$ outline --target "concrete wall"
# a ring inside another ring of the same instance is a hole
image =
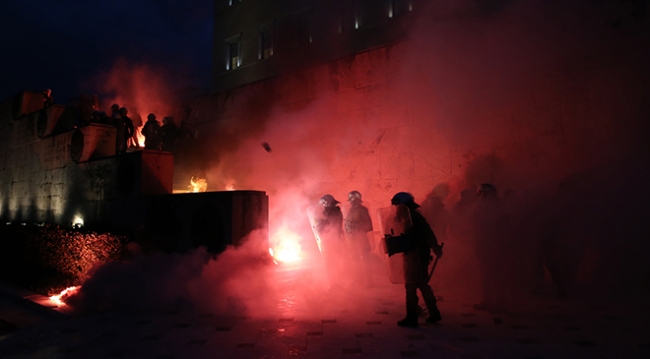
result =
[[[3,125],[0,129],[1,159],[0,176],[0,218],[5,221],[32,222],[48,222],[69,225],[78,217],[85,220],[85,225],[107,226],[115,216],[117,223],[121,214],[110,213],[109,202],[127,200],[150,194],[172,193],[173,157],[168,153],[141,151],[121,157],[115,157],[115,127],[106,125],[94,124],[47,136],[55,126],[56,120],[49,120],[55,111],[58,119],[63,109],[42,109],[42,94],[36,94],[41,106],[19,111],[14,110],[26,107],[15,104],[28,104],[32,102],[24,100],[35,96],[27,92],[7,102],[12,104],[13,113],[4,112]]]
[[[229,245],[239,245],[253,231],[262,236],[268,236],[268,198],[263,191],[237,191],[172,195],[173,186],[174,158],[170,152],[139,150],[116,156],[115,126],[92,124],[48,136],[57,125],[50,116],[54,111],[60,116],[64,109],[53,110],[36,107],[22,112],[15,110],[25,107],[17,106],[24,95],[8,101],[12,106],[7,106],[0,130],[0,217],[1,221],[26,223],[43,222],[67,226],[80,223],[86,228],[130,233],[147,249],[182,251],[204,245],[212,252],[221,252]]]

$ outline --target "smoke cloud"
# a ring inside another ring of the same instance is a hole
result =
[[[640,238],[648,229],[640,224],[648,194],[641,171],[648,157],[646,115],[648,72],[644,63],[650,53],[644,40],[649,32],[642,3],[612,1],[551,3],[539,1],[506,1],[496,2],[460,1],[431,3],[421,12],[408,40],[397,49],[403,54],[387,53],[391,68],[369,67],[367,74],[386,86],[370,86],[359,92],[359,73],[334,72],[330,66],[330,81],[339,83],[333,87],[318,83],[318,74],[303,73],[284,77],[264,92],[258,87],[225,105],[234,113],[250,113],[237,118],[237,131],[231,132],[230,117],[224,116],[224,132],[235,137],[211,148],[218,153],[206,173],[217,190],[224,178],[237,182],[236,188],[264,189],[271,195],[271,233],[287,219],[305,224],[304,210],[326,192],[341,200],[351,190],[360,190],[371,210],[386,206],[395,191],[409,191],[421,202],[435,194],[451,213],[463,188],[474,192],[480,183],[495,183],[502,201],[507,200],[500,257],[514,259],[506,273],[522,271],[530,278],[541,275],[549,282],[549,269],[539,262],[542,250],[555,252],[565,281],[574,285],[599,282],[610,289],[647,287],[649,273],[640,265],[649,248]],[[490,268],[479,266],[476,238],[460,239],[442,232],[439,236],[448,239],[448,271],[441,265],[440,287],[462,289],[456,283],[474,283],[468,287],[481,288],[480,279]],[[552,248],[541,248],[546,232],[555,231]],[[527,279],[512,278],[510,290],[518,290]],[[305,225],[300,233],[307,241],[312,237]],[[274,152],[265,152],[260,143],[269,143]],[[466,263],[467,271],[449,262]],[[297,92],[306,95],[287,99]],[[538,248],[529,254],[523,248]]]
[[[145,311],[149,310],[160,311],[176,310],[190,306],[209,313],[242,315],[268,313],[277,304],[277,294],[272,286],[274,276],[273,265],[270,261],[265,238],[254,231],[240,248],[230,249],[217,257],[206,252],[203,247],[184,254],[144,254],[135,252],[133,258],[103,265],[95,269],[84,283],[78,292],[65,300],[79,314],[117,309]]]
[[[305,210],[327,192],[343,202],[350,190],[359,190],[371,212],[389,205],[391,196],[400,190],[413,193],[446,249],[432,282],[438,292],[478,300],[486,296],[491,284],[502,284],[499,289],[509,303],[521,303],[535,290],[552,289],[559,294],[562,285],[571,296],[586,286],[607,293],[648,289],[650,274],[643,263],[650,251],[647,241],[648,227],[647,149],[648,59],[648,27],[642,3],[613,1],[591,2],[500,1],[488,6],[478,1],[433,2],[420,13],[406,42],[385,50],[386,66],[368,66],[365,79],[334,64],[249,87],[249,91],[224,100],[220,115],[195,112],[194,123],[200,133],[217,134],[201,139],[199,156],[211,190],[223,190],[228,183],[239,189],[263,189],[270,195],[270,236],[284,226],[301,236],[304,251],[316,251]],[[237,305],[216,293],[227,293],[246,305],[250,297],[276,300],[271,270],[256,265],[242,250],[228,250],[215,261],[202,259],[200,252],[172,260],[181,277],[194,280],[167,281],[154,289],[221,310]],[[497,189],[499,216],[481,206],[473,193],[481,183],[493,183]],[[211,288],[209,298],[223,298],[207,304],[191,292],[203,285]],[[311,298],[312,287],[303,287],[304,298]],[[459,200],[463,190],[470,195],[466,202]],[[382,235],[375,220],[375,241]],[[429,206],[438,202],[438,212]],[[201,265],[190,264],[200,257]],[[489,255],[502,260],[486,260]]]

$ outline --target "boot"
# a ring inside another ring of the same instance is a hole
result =
[[[426,322],[431,324],[439,322],[441,319],[441,315],[437,306],[437,301],[433,293],[433,291],[429,288],[431,287],[427,285],[421,288],[422,294],[429,313],[428,319],[427,317]]]
[[[429,316],[426,320],[427,323],[433,324],[438,322],[442,320],[441,315],[438,309],[436,308],[435,310],[431,311]]]
[[[421,309],[418,304],[418,298],[416,292],[417,285],[409,283],[405,284],[406,292],[406,317],[403,319],[397,322],[398,326],[405,327],[418,327],[418,309],[422,310]]]
[[[407,315],[405,318],[397,322],[397,325],[401,327],[418,327],[418,321],[417,317],[409,316]]]

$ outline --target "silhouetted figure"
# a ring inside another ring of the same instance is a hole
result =
[[[442,242],[446,241],[450,225],[450,214],[445,208],[445,206],[441,198],[435,194],[431,194],[422,205],[421,212],[427,220],[438,239]]]
[[[156,115],[152,113],[147,116],[147,121],[142,129],[142,133],[145,138],[145,149],[156,150],[161,150],[162,141],[161,134],[160,126],[156,119]]]
[[[342,261],[344,253],[343,216],[339,206],[340,202],[335,199],[332,195],[326,194],[321,197],[319,201],[319,206],[314,214],[314,230],[318,237],[320,244],[320,248],[325,264],[326,269],[331,283],[335,283],[341,279],[340,275]]]
[[[178,141],[181,142],[185,142],[185,141],[195,137],[195,135],[188,125],[186,121],[185,120],[181,120],[178,133]]]
[[[417,291],[419,289],[430,315],[426,320],[429,323],[435,323],[441,320],[441,315],[437,307],[437,301],[429,284],[428,266],[432,259],[431,249],[438,257],[442,257],[442,248],[438,243],[437,238],[426,220],[417,209],[420,207],[415,201],[411,193],[399,192],[392,197],[391,205],[402,205],[398,209],[398,214],[405,208],[409,213],[412,223],[412,227],[406,229],[406,234],[411,240],[411,249],[404,253],[404,274],[406,297],[406,317],[398,322],[398,326],[409,327],[418,327],[418,313],[419,309]]]
[[[132,121],[134,129],[133,135],[129,141],[129,147],[140,147],[139,135],[144,124],[143,123],[142,118],[135,107],[132,107],[129,112],[132,113],[130,117]]]
[[[472,231],[482,276],[481,283],[484,299],[473,307],[478,310],[487,310],[493,312],[502,312],[507,310],[506,291],[507,269],[506,258],[509,248],[506,248],[504,231],[505,227],[503,223],[505,213],[497,194],[496,186],[485,182],[479,186],[476,192],[477,198],[476,206],[472,217],[473,231]]]
[[[371,219],[367,207],[362,205],[361,193],[357,191],[351,191],[348,195],[348,201],[351,205],[350,209],[345,218],[345,231],[349,246],[351,250],[353,260],[358,262],[361,266],[360,270],[362,279],[368,286],[372,285],[372,274],[370,264],[370,247],[368,237],[368,232],[372,232],[373,228]]]
[[[471,219],[473,208],[476,198],[475,191],[470,189],[464,189],[460,192],[458,201],[454,206],[450,215],[450,232],[457,241],[467,243],[471,240]]]
[[[113,125],[113,121],[109,118],[105,112],[101,111],[99,111],[98,114],[99,123],[101,124],[108,125]]]
[[[89,121],[89,123],[94,123],[99,124],[101,120],[100,117],[100,112],[98,111],[93,111],[91,114]]]
[[[116,118],[111,118],[114,127],[116,128],[116,154],[124,154],[126,151],[126,127],[124,119],[120,115]]]
[[[179,129],[174,122],[174,117],[168,116],[163,118],[163,124],[161,128],[162,144],[162,150],[171,152],[174,148],[179,136]]]
[[[91,121],[92,114],[93,112],[92,99],[90,99],[83,93],[80,97],[79,104],[81,120],[81,125],[83,126],[88,125]]]
[[[115,126],[117,130],[116,138],[117,142],[117,154],[125,154],[128,147],[128,143],[130,139],[134,133],[134,128],[132,120],[127,116],[128,111],[125,107],[119,108],[119,118],[115,119]]]
[[[111,118],[114,119],[118,119],[121,117],[119,112],[120,106],[116,103],[115,103],[111,105]]]
[[[48,107],[53,105],[54,103],[54,101],[52,95],[52,90],[50,89],[46,89],[43,93],[43,107]]]

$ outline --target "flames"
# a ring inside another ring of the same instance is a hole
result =
[[[78,286],[73,286],[65,289],[58,294],[49,297],[50,300],[58,306],[63,306],[67,304],[63,301],[71,295],[77,292],[79,288]]]
[[[288,229],[286,226],[283,226],[277,230],[270,240],[271,247],[269,248],[269,252],[276,263],[282,262],[283,263],[288,263],[300,261],[302,259],[300,241],[303,239],[297,234]]]
[[[137,139],[137,143],[139,148],[144,148],[145,141],[146,139],[144,135],[142,134],[141,130],[143,127],[144,126],[140,126],[136,128],[135,127],[135,131],[134,135]]]
[[[234,191],[235,189],[235,180],[231,178],[227,182],[226,180],[225,190],[228,191]]]
[[[205,192],[206,192],[207,188],[207,180],[203,178],[198,178],[195,180],[193,176],[190,181],[190,186],[188,186],[188,187],[192,193]]]

